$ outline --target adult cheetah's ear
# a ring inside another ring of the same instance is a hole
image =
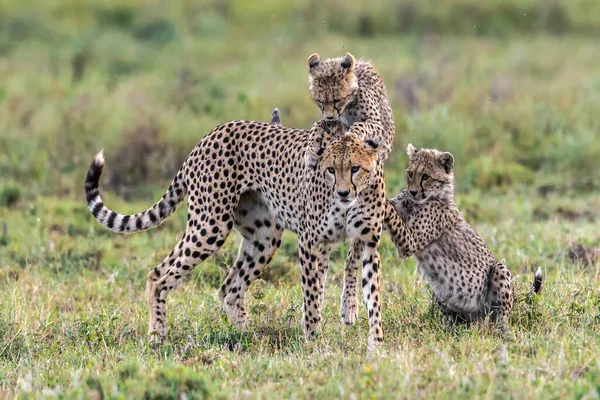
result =
[[[413,146],[413,145],[409,143],[407,147],[407,153],[409,157],[409,159],[412,159],[414,155],[418,152],[418,149]]]
[[[447,173],[450,173],[453,169],[454,163],[454,159],[452,154],[448,152],[443,152],[439,157],[440,162],[441,161],[442,165]]]
[[[341,66],[345,74],[347,74],[353,71],[354,66],[355,62],[355,59],[353,55],[347,52],[341,62]]]
[[[314,54],[310,55],[307,61],[307,66],[309,70],[310,71],[320,64],[320,55],[317,53],[312,53]]]

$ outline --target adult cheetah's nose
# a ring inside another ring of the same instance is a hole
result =
[[[343,198],[348,197],[348,195],[351,193],[347,190],[345,191],[338,191],[338,195]]]
[[[410,190],[409,193],[414,197],[416,197],[418,193],[418,191],[416,190]]]

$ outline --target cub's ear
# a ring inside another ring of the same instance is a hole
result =
[[[407,147],[407,154],[409,157],[409,159],[412,159],[414,155],[418,152],[418,149],[413,146],[413,145],[409,143]]]
[[[446,172],[446,173],[450,173],[453,169],[454,163],[454,159],[452,154],[448,152],[443,152],[439,157],[439,159]]]
[[[355,62],[355,59],[353,55],[347,52],[341,62],[341,66],[345,74],[347,74],[353,71],[354,66]]]
[[[321,60],[319,54],[317,53],[312,53],[314,54],[310,55],[307,61],[307,66],[309,70],[309,71],[318,66]]]

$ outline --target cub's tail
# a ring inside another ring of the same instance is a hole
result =
[[[538,294],[542,291],[543,285],[543,280],[541,267],[538,267],[538,268],[535,273],[533,283],[532,281],[531,287],[531,291],[533,295]]]
[[[270,124],[273,125],[281,127],[282,125],[280,117],[280,112],[278,108],[276,108],[272,111],[271,116],[271,120]]]
[[[93,159],[90,165],[86,178],[85,184],[86,198],[88,207],[98,222],[107,228],[115,232],[122,233],[130,233],[142,231],[155,227],[161,223],[175,211],[178,205],[182,202],[186,195],[187,189],[183,179],[183,166],[178,172],[167,191],[155,205],[141,213],[130,215],[125,215],[117,213],[107,208],[104,204],[99,192],[99,181],[105,162],[102,150]]]

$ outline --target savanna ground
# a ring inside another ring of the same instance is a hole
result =
[[[22,2],[0,1],[0,312],[0,397],[121,398],[222,397],[249,398],[404,398],[429,397],[598,398],[600,394],[600,223],[600,118],[599,4],[595,1],[389,1],[368,5],[339,2],[184,2],[176,6],[156,1]],[[122,212],[138,212],[156,201],[193,145],[216,125],[235,118],[267,120],[273,107],[281,108],[284,125],[307,128],[320,116],[308,97],[305,59],[315,50],[325,57],[346,53],[373,60],[385,80],[397,122],[396,149],[385,167],[389,197],[402,189],[406,143],[452,151],[456,160],[457,200],[467,219],[512,270],[520,300],[511,317],[512,337],[505,341],[483,325],[450,327],[432,305],[430,290],[417,273],[414,260],[398,260],[387,235],[382,244],[385,345],[377,356],[366,357],[367,322],[364,308],[355,327],[345,327],[337,315],[346,245],[339,246],[332,256],[321,335],[315,343],[304,343],[301,327],[301,298],[295,236],[287,234],[269,270],[247,294],[252,326],[241,331],[231,326],[219,310],[216,291],[235,255],[240,236],[232,235],[220,254],[197,267],[186,284],[168,297],[170,335],[158,349],[148,344],[144,288],[147,272],[168,253],[185,227],[185,207],[158,229],[133,236],[119,236],[102,229],[90,216],[84,201],[83,180],[90,158],[103,147],[108,163],[102,185],[108,206]],[[543,268],[545,291],[531,299],[524,295],[538,265]]]

